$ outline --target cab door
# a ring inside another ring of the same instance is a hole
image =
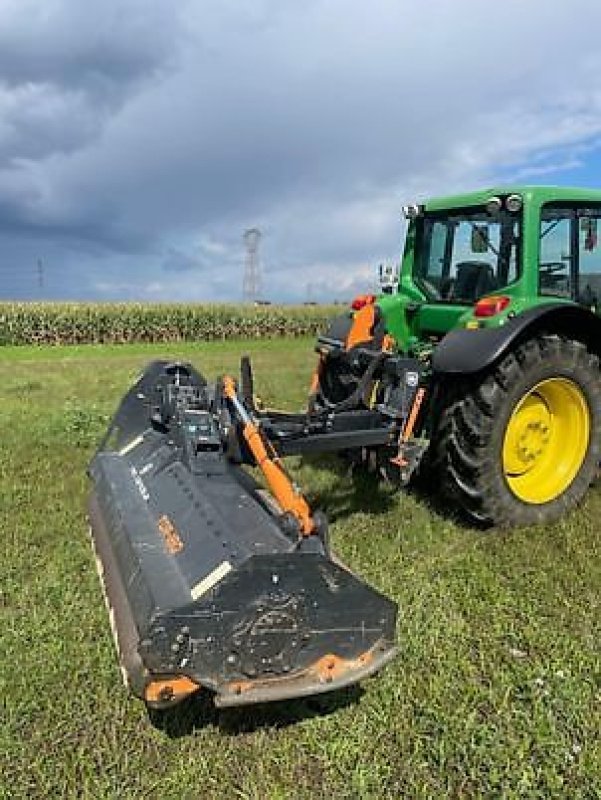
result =
[[[601,288],[601,248],[598,243],[601,223],[601,208],[568,207],[548,204],[542,207],[541,216],[539,250],[539,293],[543,296],[570,299],[597,312],[600,308]]]

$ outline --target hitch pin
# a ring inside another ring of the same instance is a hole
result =
[[[423,387],[418,389],[409,415],[405,424],[399,436],[398,445],[398,451],[396,456],[390,459],[391,463],[401,467],[407,466],[407,462],[404,457],[403,452],[403,445],[407,443],[412,436],[415,425],[425,394],[425,390]]]

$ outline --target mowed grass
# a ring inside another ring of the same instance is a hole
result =
[[[350,478],[335,460],[291,461],[291,468],[313,502],[329,514],[335,548],[346,563],[399,604],[398,657],[383,673],[356,689],[312,700],[217,713],[203,695],[168,713],[160,727],[122,686],[88,538],[85,505],[88,486],[85,470],[96,443],[121,395],[147,361],[163,355],[189,359],[209,377],[236,369],[241,351],[253,355],[258,390],[266,402],[294,409],[302,405],[314,358],[309,339],[196,345],[1,349],[0,354],[0,593],[0,796],[8,798],[272,798],[537,797],[588,798],[601,796],[600,537],[601,488],[593,488],[580,510],[555,525],[504,533],[483,533],[455,525],[448,514],[430,509],[426,496],[392,491],[367,476]]]

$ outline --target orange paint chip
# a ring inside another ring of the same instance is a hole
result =
[[[179,676],[174,678],[157,680],[152,681],[146,686],[144,694],[147,702],[153,703],[174,702],[187,696],[198,690],[199,686],[196,682],[185,676]]]
[[[166,515],[162,515],[157,523],[158,529],[164,540],[167,552],[172,555],[176,554],[182,550],[184,546],[182,541],[176,529],[170,519]]]
[[[311,670],[317,674],[321,681],[330,682],[349,671],[365,665],[371,661],[374,656],[370,651],[362,654],[356,659],[348,660],[332,654],[325,655],[321,658],[312,666]]]
[[[383,352],[393,352],[395,345],[395,339],[389,334],[385,334],[383,338],[381,348]]]

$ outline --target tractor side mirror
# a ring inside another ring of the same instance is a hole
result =
[[[471,235],[471,249],[473,253],[485,253],[488,251],[489,239],[489,232],[488,225],[485,224],[481,225],[473,225]]]

